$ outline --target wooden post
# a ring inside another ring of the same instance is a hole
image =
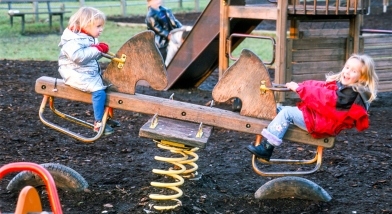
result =
[[[220,80],[224,72],[228,67],[229,63],[228,58],[226,53],[227,37],[228,33],[229,35],[229,26],[228,7],[228,1],[226,0],[221,0],[220,9],[220,24],[219,45],[219,64],[218,68],[219,72],[219,78]]]
[[[292,57],[293,40],[298,39],[298,37],[296,38],[291,38],[287,39],[286,47],[287,47],[286,59],[286,63],[287,65],[285,71],[285,78],[286,82],[291,81],[292,77],[293,67],[292,68],[292,63],[293,55]],[[288,97],[289,94],[290,96],[290,93],[285,93],[286,96],[283,97]],[[275,95],[278,94],[280,93],[275,93]]]
[[[353,37],[353,45],[352,50],[348,50],[348,56],[352,54],[353,53],[358,53],[359,51],[359,40],[361,24],[361,16],[363,15],[354,15],[356,16],[350,19],[349,35],[352,39]]]
[[[296,20],[290,20],[290,30],[289,39],[287,39],[286,48],[286,62],[287,66],[285,68],[285,78],[286,82],[291,81],[292,75],[292,53],[293,39],[297,39],[300,37],[299,34],[299,25],[300,21]],[[288,93],[285,93],[285,98],[287,97]],[[274,94],[277,95],[278,93]]]
[[[122,17],[126,17],[126,9],[127,5],[126,0],[120,0],[120,5],[122,13]]]
[[[200,4],[199,0],[196,0],[194,1],[195,5],[195,12],[199,12],[200,10],[200,6],[199,2]]]
[[[389,5],[389,0],[383,0],[383,12],[386,13],[387,12],[387,8]]]
[[[290,33],[289,38],[299,38],[299,21],[297,20],[290,20]]]
[[[276,24],[276,50],[275,73],[275,77],[274,82],[279,84],[283,84],[286,83],[285,75],[286,67],[286,49],[287,27],[287,12],[288,2],[285,0],[281,0],[283,1],[278,1],[278,14]],[[276,100],[279,104],[279,102],[284,102],[285,98],[284,99],[285,94],[283,93],[277,93]]]
[[[33,6],[33,12],[34,12],[38,13],[39,11],[38,2],[36,1],[34,1],[32,2]],[[39,15],[37,14],[35,14],[34,19],[35,22],[38,22],[39,20]]]

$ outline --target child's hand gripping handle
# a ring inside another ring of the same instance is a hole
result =
[[[123,54],[122,58],[117,58],[115,54],[110,52],[106,52],[108,53],[102,53],[102,56],[106,58],[111,59],[113,61],[115,61],[121,63],[125,63],[126,56]]]
[[[107,58],[120,63],[124,63],[126,57],[124,56],[121,57],[123,58],[117,58],[115,54],[110,52],[109,51],[109,46],[105,43],[100,43],[98,44],[94,44],[90,46],[98,49],[101,53],[103,57]]]

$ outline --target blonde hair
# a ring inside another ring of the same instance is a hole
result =
[[[76,13],[71,16],[68,25],[72,30],[75,30],[81,32],[81,31],[89,26],[93,25],[97,22],[101,21],[105,24],[106,18],[105,14],[101,11],[95,8],[91,7],[81,7]]]
[[[362,54],[354,54],[350,56],[350,57],[347,61],[351,59],[357,59],[363,64],[361,72],[361,76],[358,82],[352,85],[354,89],[354,90],[358,91],[358,87],[366,87],[369,91],[371,95],[369,99],[367,102],[371,102],[376,99],[377,95],[378,79],[378,77],[375,70],[375,64],[372,58],[369,56],[365,54],[361,55]],[[327,81],[339,81],[341,80],[342,72],[340,72],[336,74],[328,74],[326,75]]]
[[[146,0],[147,4],[147,11],[151,8],[150,4],[152,0]]]

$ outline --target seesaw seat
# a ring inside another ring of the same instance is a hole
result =
[[[289,90],[285,90],[280,87],[274,87],[272,83],[268,72],[264,64],[259,57],[249,50],[243,49],[239,59],[231,66],[227,69],[222,77],[215,87],[212,94],[214,99],[219,102],[224,102],[234,98],[239,98],[242,102],[241,115],[266,119],[271,120],[277,115],[277,106],[275,100],[274,92],[280,92],[285,91],[289,92]],[[285,135],[285,139],[290,138],[290,141],[317,146],[316,154],[313,159],[307,160],[273,159],[266,161],[259,159],[261,163],[274,164],[311,164],[316,163],[312,170],[304,171],[268,172],[264,172],[256,165],[256,158],[253,154],[252,163],[253,169],[259,174],[263,176],[303,175],[312,173],[316,171],[320,168],[322,161],[322,153],[324,148],[333,148],[336,139],[332,137],[321,139],[310,139],[309,136],[305,137],[297,132],[293,133],[290,129]],[[262,136],[257,134],[255,145],[259,145]]]
[[[163,90],[167,84],[167,78],[166,71],[162,58],[158,49],[155,44],[153,31],[146,31],[137,34],[124,43],[116,54],[104,54],[104,56],[113,59],[102,76],[106,84],[111,86],[107,91],[115,91],[127,94],[134,94],[137,82],[140,80],[145,80],[149,83],[151,87],[157,90]],[[48,91],[55,92],[50,96],[44,96],[40,109],[39,114],[41,121],[46,125],[69,136],[86,143],[94,142],[102,136],[104,130],[102,127],[94,137],[86,137],[62,127],[47,120],[43,115],[46,104],[49,102],[50,109],[58,116],[75,123],[92,129],[94,126],[92,124],[61,112],[56,109],[54,105],[54,97],[58,96],[67,99],[72,99],[81,94],[82,102],[91,103],[91,95],[82,92],[78,92],[70,87],[59,87],[65,83],[60,79],[54,79],[53,85],[43,84],[39,86],[39,91]],[[113,117],[113,112],[111,107],[106,107],[102,121],[104,127],[106,123],[108,116]]]

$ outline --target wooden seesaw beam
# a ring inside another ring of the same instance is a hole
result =
[[[117,109],[153,115],[157,113],[160,117],[164,117],[186,121],[204,124],[231,130],[247,133],[259,135],[262,129],[268,126],[271,121],[241,115],[238,113],[217,108],[204,106],[163,98],[139,94],[128,94],[117,92],[108,92],[106,106]],[[36,80],[35,89],[36,93],[46,96],[60,98],[87,103],[91,103],[91,94],[80,91],[65,85],[61,79],[57,79],[57,91],[53,91],[55,84],[55,78],[44,76]],[[314,139],[306,132],[292,125],[286,134],[284,139],[296,142],[301,142],[313,145],[323,145],[327,148],[332,148],[334,144],[334,138],[318,139]]]
[[[276,105],[273,92],[268,91],[260,95],[260,82],[264,81],[266,86],[272,85],[267,71],[262,61],[250,51],[244,50],[237,62],[226,71],[224,76],[215,87],[212,93],[215,101],[223,102],[234,97],[241,98],[242,106],[240,113],[167,99],[139,94],[135,94],[136,83],[140,80],[146,80],[153,89],[161,90],[167,86],[167,77],[165,67],[159,51],[154,42],[154,33],[150,31],[144,31],[127,40],[115,55],[126,57],[125,63],[121,66],[115,61],[111,62],[104,73],[103,77],[106,82],[113,85],[107,95],[106,107],[154,115],[186,121],[194,122],[241,132],[259,135],[263,128],[267,127],[276,114]],[[43,76],[36,81],[35,91],[45,96],[39,111],[43,110],[49,97],[57,97],[91,104],[91,94],[85,93],[65,85],[62,79],[57,79],[57,85],[55,78]],[[292,125],[284,136],[286,140],[331,148],[334,146],[334,138],[314,139],[306,132]],[[67,133],[86,142],[92,142],[100,137],[100,133],[92,139],[87,139],[74,133]],[[76,119],[74,122],[90,125]],[[61,127],[56,129],[62,131]]]

